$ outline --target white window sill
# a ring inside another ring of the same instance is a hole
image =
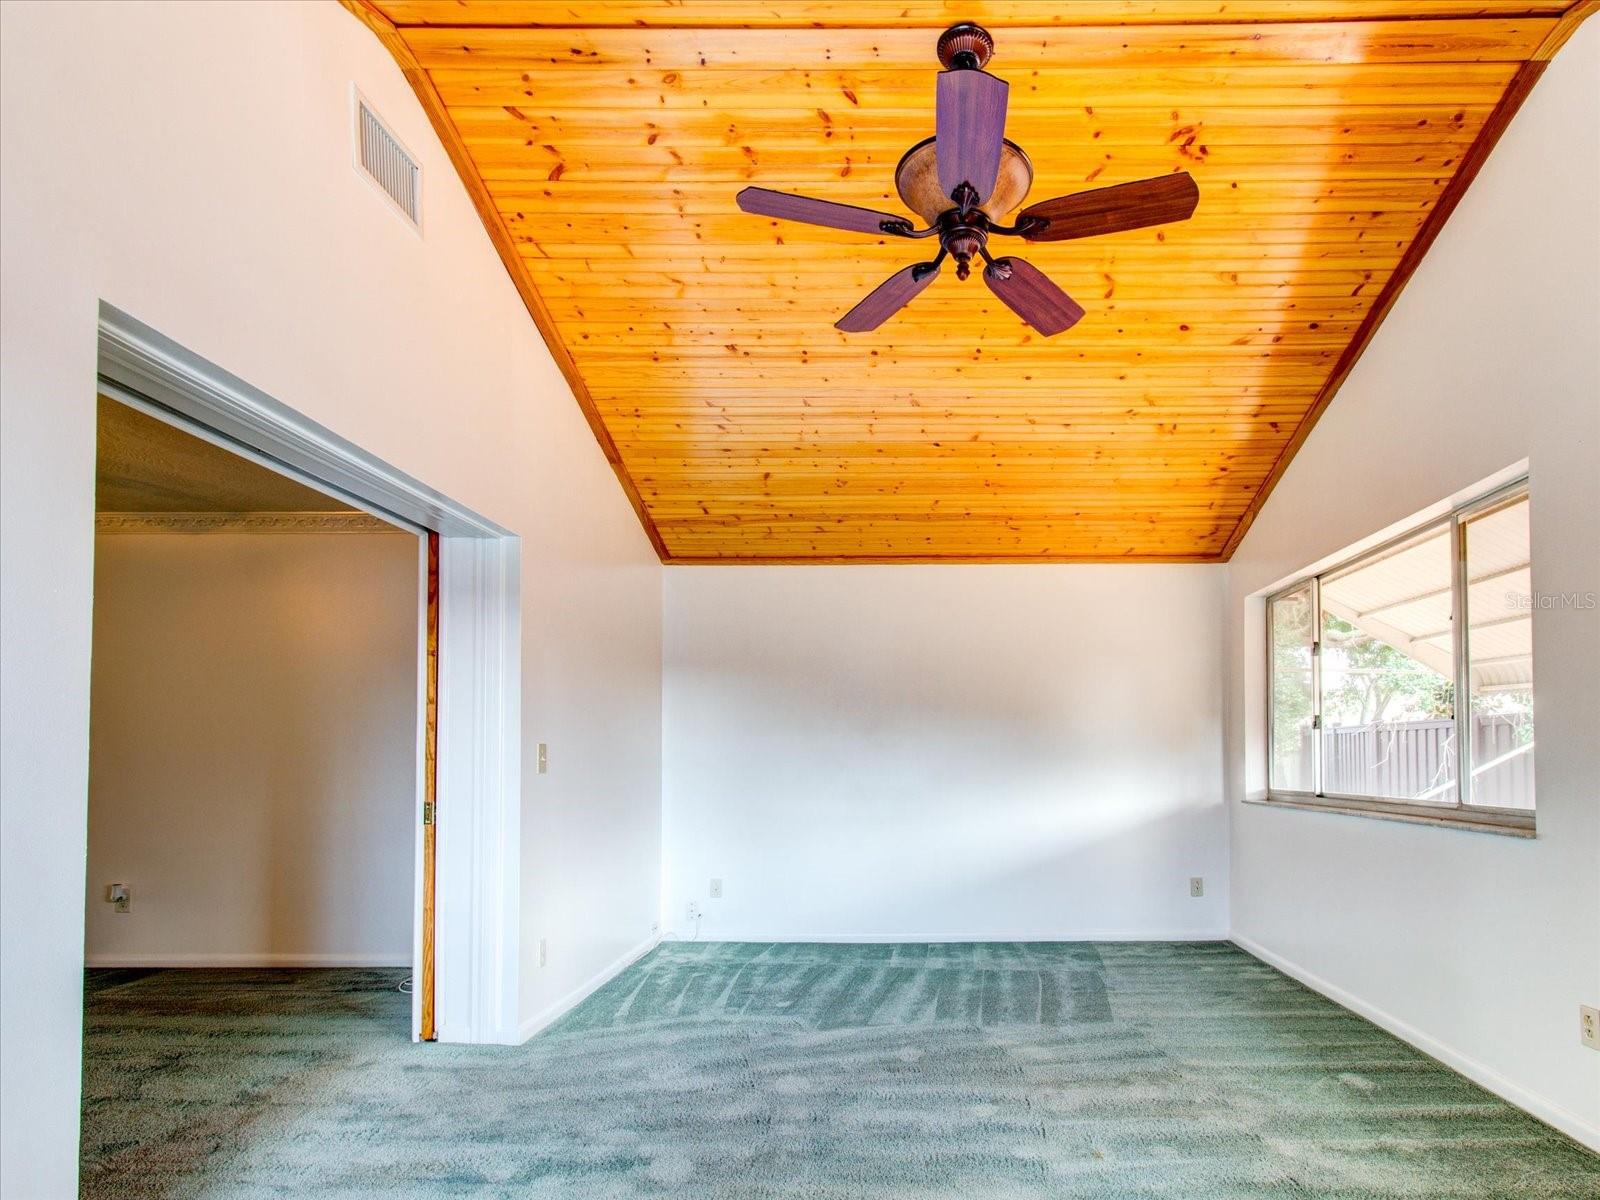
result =
[[[1273,808],[1296,809],[1406,823],[1440,826],[1471,832],[1488,833],[1521,838],[1536,838],[1535,814],[1499,810],[1477,811],[1466,809],[1401,804],[1397,802],[1348,800],[1307,795],[1270,795],[1266,797],[1244,798],[1243,803]]]

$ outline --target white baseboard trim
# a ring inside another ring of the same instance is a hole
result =
[[[1227,942],[1230,935],[1224,930],[1169,931],[1034,933],[1020,935],[1013,933],[974,935],[843,935],[829,934],[809,936],[731,933],[703,934],[698,937],[686,937],[671,930],[661,940],[675,942],[733,942],[789,944],[898,944],[921,945],[989,943],[1152,942],[1180,943],[1191,942]]]
[[[1234,932],[1230,940],[1246,952],[1379,1027],[1518,1108],[1595,1151],[1600,1152],[1600,1128],[1573,1113],[1534,1094],[1484,1064],[1423,1032],[1415,1027],[1244,936]]]
[[[652,934],[584,982],[554,1002],[520,1023],[517,1033],[518,1044],[525,1042],[557,1020],[618,974],[656,947],[661,940],[660,935]]]
[[[170,954],[108,954],[87,954],[84,965],[93,968],[321,968],[344,967],[411,967],[411,955],[404,953],[322,953]]]

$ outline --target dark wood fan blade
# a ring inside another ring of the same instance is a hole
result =
[[[983,275],[985,283],[996,296],[1038,333],[1048,337],[1069,329],[1085,315],[1085,310],[1041,272],[1026,261],[1014,258],[1001,258],[985,268]]]
[[[940,272],[937,263],[919,263],[903,269],[891,276],[835,323],[835,327],[846,332],[863,332],[877,328],[924,290]]]
[[[1022,233],[1030,241],[1057,241],[1124,231],[1188,219],[1194,211],[1199,197],[1197,184],[1186,171],[1058,197],[1029,206],[1018,217],[1019,226],[1042,220],[1043,226]]]
[[[935,154],[941,190],[951,197],[964,181],[975,190],[978,203],[987,199],[994,189],[1000,166],[1007,107],[1008,84],[1004,81],[981,70],[948,70],[937,76]]]
[[[909,230],[912,224],[908,219],[879,211],[751,186],[741,190],[736,197],[739,208],[749,213],[861,233],[879,235],[886,233],[885,224]]]

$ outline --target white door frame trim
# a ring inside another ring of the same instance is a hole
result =
[[[443,1042],[517,1042],[520,885],[520,540],[516,535],[381,460],[112,306],[100,303],[98,377],[103,392],[417,533],[430,530],[440,533],[440,673],[435,941],[437,1032]],[[414,955],[420,961],[421,858],[418,838]],[[419,611],[425,607],[426,571],[419,585]],[[418,770],[417,823],[420,830],[422,787]],[[413,1033],[420,1018],[414,1003]]]

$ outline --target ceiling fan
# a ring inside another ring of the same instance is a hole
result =
[[[991,34],[973,23],[950,26],[938,39],[937,55],[944,69],[936,78],[936,135],[911,146],[896,168],[895,183],[902,201],[928,224],[917,230],[908,218],[869,209],[751,186],[738,193],[737,203],[744,212],[872,235],[889,235],[913,239],[937,236],[940,248],[935,258],[896,271],[834,325],[845,333],[874,330],[924,290],[938,274],[946,257],[955,258],[958,279],[968,279],[973,255],[984,260],[983,281],[998,298],[1041,335],[1052,336],[1073,327],[1085,310],[1032,264],[1018,258],[992,256],[987,245],[990,235],[1014,235],[1033,242],[1059,241],[1135,229],[1187,219],[1197,206],[1198,188],[1189,173],[1181,172],[1057,197],[1028,206],[1009,227],[1000,220],[1021,203],[1033,181],[1032,164],[1021,148],[1003,137],[1009,84],[983,70],[995,49]]]

